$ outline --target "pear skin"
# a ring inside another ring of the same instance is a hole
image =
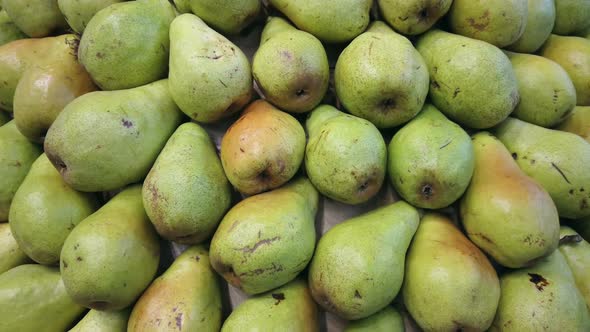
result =
[[[30,258],[19,248],[18,244],[14,238],[9,223],[0,223],[0,275],[5,272],[17,266],[25,264],[31,262]]]
[[[555,0],[528,0],[528,14],[524,32],[518,40],[506,48],[512,51],[523,53],[533,53],[539,49],[547,39],[549,37],[554,26],[556,13],[555,8]]]
[[[559,35],[569,35],[583,30],[586,28],[590,27],[590,2],[586,1],[570,0],[555,0],[556,13],[555,24],[552,32]]]
[[[115,3],[126,1],[127,0],[57,0],[58,6],[69,26],[77,33],[82,34],[86,26],[97,12]]]
[[[34,38],[45,37],[68,26],[59,8],[56,0],[30,0],[26,1],[16,0],[2,0],[2,9],[6,11],[8,15],[17,27],[23,32],[29,36]]]
[[[91,310],[71,329],[67,332],[127,332],[127,324],[131,310],[130,308],[129,308],[118,311],[107,311]]]
[[[565,258],[572,272],[578,289],[584,298],[587,306],[590,309],[590,244],[572,229],[566,226],[562,226],[560,233],[560,242],[559,249]]]
[[[32,61],[33,56],[39,44],[39,39],[20,39],[1,46],[0,47],[0,73],[2,76],[3,84],[0,85],[0,109],[11,112],[13,111],[13,104],[16,87],[24,72]]]
[[[243,0],[239,1],[227,0],[188,0],[192,12],[203,20],[209,25],[216,30],[226,34],[237,34],[253,22],[261,12],[262,4],[259,0]]]
[[[391,306],[387,306],[386,308],[366,318],[349,322],[343,332],[405,332],[405,327],[403,318],[399,312]]]
[[[581,137],[590,143],[590,106],[577,106],[565,120],[558,125],[555,129],[562,131],[569,132],[577,135]]]
[[[5,10],[0,10],[0,46],[8,43],[15,40],[27,38],[26,34],[23,33],[14,23],[7,14]]]
[[[409,1],[405,0],[378,0],[378,5],[381,13],[386,21],[397,31],[405,35],[418,35],[428,30],[441,18],[447,13],[451,6],[453,0],[413,0]]]

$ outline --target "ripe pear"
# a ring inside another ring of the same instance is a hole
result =
[[[385,20],[397,31],[406,35],[418,35],[428,30],[441,18],[448,12],[453,0],[378,0],[378,6]]]
[[[333,43],[342,43],[350,41],[363,32],[368,26],[370,19],[370,12],[372,4],[372,0],[325,0],[320,2],[311,0],[269,0],[268,2],[286,16],[300,29],[309,32],[324,42]]]
[[[307,284],[303,279],[299,278],[289,283],[266,293],[254,296],[246,300],[234,309],[223,325],[221,332],[248,331],[295,331],[316,332],[320,331],[317,306],[310,294]]]
[[[227,282],[249,294],[258,294],[278,287],[291,281],[306,267],[313,254],[316,238],[314,222],[318,203],[318,192],[306,178],[300,178],[280,188],[269,192],[249,197],[235,205],[224,217],[211,241],[210,258],[212,267],[225,278]]]
[[[555,0],[556,13],[555,26],[554,25],[553,33],[560,35],[569,35],[581,31],[590,26],[590,2],[586,0]]]
[[[20,249],[12,233],[11,228],[9,223],[0,223],[0,275],[5,272],[17,266],[29,263],[30,261],[29,257]]]
[[[122,2],[127,0],[57,0],[58,6],[69,26],[77,33],[82,34],[86,26],[98,11],[111,5],[112,4]]]
[[[209,254],[202,245],[189,248],[179,256],[175,260],[165,273],[154,281],[143,294],[135,305],[131,314],[128,325],[128,332],[172,331],[219,331],[222,321],[222,314],[221,291],[218,277],[211,267],[209,261]]]
[[[257,0],[242,0],[238,1],[230,0],[188,0],[191,11],[216,30],[225,34],[237,34],[255,20],[260,13],[262,8],[261,1]]]
[[[350,320],[362,319],[376,313],[391,303],[400,289],[404,276],[404,263],[407,249],[419,223],[419,215],[415,208],[401,201],[342,222],[336,225],[321,237],[312,261],[310,265],[309,276],[310,289],[314,298],[325,310],[336,314],[342,318]]]
[[[170,92],[174,100],[183,112],[196,121],[204,123],[215,122],[231,115],[242,109],[250,101],[252,94],[252,79],[249,61],[239,48],[225,37],[209,27],[197,16],[190,14],[182,14],[173,21],[170,28],[170,69],[169,78]]]
[[[517,81],[509,59],[501,50],[485,42],[438,30],[430,30],[418,40],[417,48],[427,64],[431,79],[429,96],[434,105],[452,120],[464,126],[479,129],[489,128],[496,125],[505,119],[514,109],[519,101],[519,95]]]
[[[160,235],[166,239],[180,243],[199,243],[209,238],[214,232],[221,219],[231,204],[231,188],[224,172],[215,148],[207,132],[196,123],[185,123],[178,128],[168,141],[145,179],[142,192],[144,207],[152,223]]]
[[[336,92],[341,103],[351,114],[367,119],[379,128],[388,128],[400,125],[410,120],[421,110],[428,92],[428,69],[421,56],[416,50],[408,39],[390,29],[385,23],[377,21],[372,24],[367,31],[356,38],[346,47],[337,60],[334,76]]]
[[[118,311],[107,311],[91,310],[71,329],[67,332],[127,332],[127,324],[131,309],[129,308]]]
[[[533,53],[541,47],[550,35],[554,26],[556,13],[555,10],[555,0],[528,0],[528,14],[524,32],[519,39],[506,48],[516,52],[527,53]]]
[[[343,332],[405,332],[405,327],[403,318],[398,311],[391,306],[387,306],[386,308],[366,318],[349,322]]]
[[[469,238],[479,247],[501,265],[512,268],[517,268],[531,265],[534,261],[547,255],[556,249],[559,241],[559,218],[556,207],[549,195],[541,185],[521,171],[509,152],[499,140],[487,132],[482,132],[473,136],[475,155],[475,171],[471,182],[461,202],[460,213],[464,228]]]
[[[427,104],[418,116],[398,131],[390,142],[388,149],[388,174],[395,189],[404,199],[414,206],[423,208],[436,209],[447,207],[457,200],[462,196],[470,182],[474,167],[474,154],[471,139],[467,133],[458,125],[449,120],[438,110],[434,106]]]
[[[63,16],[58,7],[57,0],[29,0],[25,1],[19,0],[2,0],[2,9],[6,11],[8,15],[18,28],[27,35],[34,38],[45,37],[50,35],[55,32],[67,27],[67,24]]]
[[[590,163],[590,144],[577,135],[565,132],[543,128],[514,118],[509,118],[494,130],[496,135],[510,152],[520,168],[529,176],[542,185],[551,196],[558,210],[561,217],[575,219],[590,216],[590,174],[586,168]]]
[[[321,102],[328,88],[330,72],[327,55],[321,42],[313,35],[295,28],[282,18],[272,16],[267,22],[262,33],[260,46],[254,55],[252,66],[252,72],[258,86],[267,101],[288,112],[301,113],[310,111]]]
[[[590,244],[586,241],[577,233],[572,229],[562,225],[560,233],[561,240],[560,241],[559,249],[565,258],[572,272],[578,289],[585,300],[587,306],[590,311]]]
[[[405,305],[412,316],[424,331],[457,331],[462,330],[486,331],[492,323],[500,297],[500,283],[495,270],[484,254],[471,242],[463,234],[451,220],[443,215],[431,213],[424,216],[408,251],[404,283],[402,290]]]
[[[68,236],[63,246],[60,261],[61,274],[68,293],[75,302],[92,309],[103,310],[119,310],[129,306],[138,298],[154,277],[158,266],[160,253],[158,238],[143,208],[141,196],[141,185],[135,185],[125,189],[114,197],[101,208],[80,223]]]
[[[181,114],[170,96],[167,79],[136,88],[116,91],[99,91],[86,94],[76,99],[65,107],[49,130],[44,143],[45,151],[49,159],[60,172],[66,183],[77,190],[90,192],[114,190],[139,181],[146,175],[166,142],[180,123]]]
[[[0,45],[3,45],[15,40],[27,38],[27,37],[14,23],[7,14],[5,10],[0,10]]]
[[[540,51],[540,55],[556,62],[563,67],[570,77],[576,89],[577,95],[577,105],[582,106],[590,106],[590,40],[579,37],[570,37],[551,35]]]
[[[555,129],[572,133],[580,136],[590,143],[590,106],[576,106],[573,110],[568,117],[555,128]]]
[[[89,73],[96,84],[103,90],[117,90],[133,88],[153,82],[166,76],[168,71],[169,35],[169,27],[176,14],[174,8],[168,0],[137,0],[113,4],[97,12],[88,23],[81,38],[78,53],[79,60]]]
[[[464,36],[484,41],[501,48],[512,44],[518,40],[524,33],[527,21],[528,13],[528,0],[454,0],[448,14],[448,20],[451,31]]]
[[[513,113],[512,116],[536,125],[544,127],[553,127],[561,122],[570,115],[576,105],[576,90],[566,71],[560,65],[546,58],[530,54],[507,53],[512,64],[518,82],[520,97],[520,101]]]
[[[500,331],[510,332],[531,331],[590,331],[590,315],[582,296],[576,287],[572,273],[560,251],[556,250],[549,256],[541,260],[531,267],[508,272],[501,277],[501,294],[500,301],[493,324],[489,331],[493,332]]]
[[[338,201],[348,204],[358,204],[366,202],[378,193],[383,184],[386,172],[387,154],[385,142],[379,130],[369,121],[339,111],[331,105],[321,105],[315,109],[307,119],[306,124],[309,139],[306,146],[305,161],[306,172],[314,186],[324,195]]]
[[[257,100],[248,106],[241,116],[227,131],[222,140],[220,157],[226,175],[233,186],[242,193],[251,195],[277,188],[291,179],[299,169],[304,157],[306,139],[304,130],[300,123],[292,116],[279,110],[264,100]]]

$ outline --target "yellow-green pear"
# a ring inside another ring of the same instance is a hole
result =
[[[28,36],[36,38],[49,36],[51,34],[67,27],[67,24],[63,16],[58,7],[57,0],[29,0],[25,1],[19,0],[2,0],[2,9],[6,11],[8,15],[18,28]]]
[[[381,13],[386,21],[397,31],[406,35],[418,35],[428,30],[440,19],[448,12],[453,1],[449,0],[378,0],[377,2]]]
[[[17,266],[25,264],[30,262],[30,258],[20,249],[12,233],[11,228],[9,223],[0,223],[0,275],[5,272]]]
[[[583,30],[586,28],[590,27],[590,1],[584,0],[555,0],[556,14],[555,25],[552,32],[559,35],[569,35]]]
[[[528,0],[528,14],[524,32],[518,40],[506,48],[516,52],[527,53],[532,53],[536,51],[540,48],[550,35],[554,26],[556,13],[555,10],[555,0]]]
[[[7,14],[5,10],[0,10],[0,45],[3,45],[15,40],[27,38],[27,37],[14,23]]]
[[[577,106],[565,120],[558,125],[555,129],[572,133],[580,136],[590,143],[590,106]]]
[[[230,0],[187,0],[191,11],[217,31],[228,34],[237,34],[253,22],[261,12],[262,4],[260,0],[242,0],[238,1]]]
[[[565,258],[573,274],[577,287],[584,298],[589,311],[590,309],[590,244],[571,228],[562,225],[560,235],[560,242],[559,249]]]
[[[71,329],[67,332],[127,332],[127,324],[131,309],[127,308],[119,311],[101,311],[92,309]]]
[[[112,4],[122,2],[127,0],[57,0],[58,6],[69,26],[77,33],[82,34],[86,26],[95,14],[102,9],[107,7]]]
[[[344,330],[344,332],[405,332],[405,326],[403,318],[399,312],[391,306],[387,306],[386,308],[366,318],[354,321],[350,321]]]

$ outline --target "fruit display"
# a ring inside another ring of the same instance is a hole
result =
[[[288,331],[297,332],[539,331],[590,332],[590,0],[0,0],[0,332]]]

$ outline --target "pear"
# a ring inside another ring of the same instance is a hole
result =
[[[57,0],[58,6],[69,26],[77,33],[82,34],[86,26],[98,11],[111,5],[112,4],[122,2],[127,0]]]
[[[590,27],[590,1],[568,0],[555,0],[556,14],[555,25],[553,31],[553,33],[560,35],[569,35],[584,29]]]
[[[49,130],[44,143],[45,151],[49,159],[60,172],[67,184],[77,190],[90,192],[114,190],[139,181],[146,175],[166,142],[180,123],[181,114],[169,94],[167,80],[161,80],[137,88],[115,91],[99,91],[86,94],[76,99],[65,107]]]
[[[254,296],[246,300],[234,309],[223,325],[221,332],[246,331],[297,331],[316,332],[320,331],[318,316],[317,307],[311,296],[306,282],[299,278],[281,287],[260,295]]]
[[[115,196],[105,205],[80,223],[68,236],[63,246],[60,261],[61,274],[68,293],[75,302],[92,309],[103,310],[119,310],[129,306],[138,298],[154,277],[158,266],[160,253],[158,238],[142,206],[140,184],[127,188]]]
[[[241,50],[229,40],[209,27],[200,19],[196,16],[191,14],[182,14],[173,21],[170,28],[170,38],[171,42],[169,84],[172,97],[182,111],[194,120],[204,123],[215,122],[231,115],[243,108],[251,100],[252,90],[252,79],[249,61]]]
[[[2,0],[2,9],[6,11],[8,15],[18,28],[28,36],[36,38],[48,36],[54,32],[67,27],[67,24],[63,16],[58,7],[57,0],[29,0],[25,1],[19,0]]]
[[[388,147],[388,171],[391,182],[396,190],[404,199],[414,206],[423,208],[436,209],[447,207],[457,200],[462,196],[470,182],[474,167],[474,152],[470,137],[461,127],[449,120],[438,110],[434,106],[426,104],[420,114],[397,132]]]
[[[506,148],[498,139],[486,132],[482,132],[473,136],[475,155],[475,171],[471,182],[461,202],[460,213],[464,228],[469,238],[479,247],[501,265],[512,268],[524,267],[549,254],[557,248],[559,237],[559,218],[556,207],[549,195],[541,185],[521,171]]]
[[[386,172],[387,154],[385,142],[378,129],[370,121],[341,112],[329,105],[321,105],[314,110],[307,120],[306,125],[309,138],[305,155],[305,166],[307,174],[314,185],[322,194],[335,200],[349,204],[358,204],[366,202],[378,193],[383,184]]]
[[[479,129],[489,128],[496,125],[506,118],[514,109],[519,101],[519,95],[517,81],[509,59],[501,50],[488,43],[438,30],[430,30],[417,41],[417,48],[427,64],[431,79],[429,96],[434,105],[452,120],[464,126]]]
[[[492,326],[489,331],[493,332],[500,331],[510,332],[531,331],[590,331],[590,315],[582,297],[576,286],[572,273],[560,251],[556,250],[553,254],[541,260],[531,267],[508,272],[501,277],[501,294],[499,306]]]
[[[3,45],[15,40],[27,38],[27,37],[14,23],[7,14],[5,10],[0,10],[0,45]]]
[[[213,28],[218,31],[228,34],[236,34],[253,22],[260,13],[262,8],[261,1],[257,0],[242,0],[238,1],[230,0],[189,0],[191,11]]]
[[[496,135],[510,152],[520,168],[529,176],[542,185],[551,196],[558,210],[561,217],[576,219],[590,215],[590,173],[585,169],[590,163],[590,144],[577,135],[565,132],[543,128],[514,118],[509,118],[494,130]]]
[[[500,283],[495,270],[484,254],[462,234],[449,218],[439,214],[431,213],[424,216],[408,251],[403,289],[404,302],[409,312],[424,331],[486,331],[492,323],[500,297]]]
[[[309,276],[310,289],[315,300],[326,310],[348,320],[362,319],[376,313],[391,303],[400,289],[404,276],[404,263],[407,248],[419,225],[419,215],[415,208],[404,202],[400,201],[337,224],[321,237],[312,261],[310,265]]]
[[[562,225],[560,235],[561,239],[559,249],[565,258],[572,272],[578,289],[584,298],[587,306],[590,309],[590,243],[584,240],[580,235],[570,228]]]
[[[538,50],[544,43],[550,35],[554,26],[556,13],[555,10],[555,0],[528,0],[528,14],[524,32],[521,37],[507,48],[513,51],[524,53],[532,53]]]
[[[185,13],[189,13],[192,11],[191,6],[191,0],[173,0],[173,2],[177,11],[181,14]]]
[[[372,0],[325,0],[320,2],[312,0],[269,0],[268,2],[286,16],[300,29],[309,32],[321,40],[330,43],[342,43],[350,41],[363,32],[368,26],[370,19],[370,11],[372,4]]]
[[[13,198],[18,188],[25,178],[32,164],[42,152],[41,148],[31,142],[19,132],[14,121],[11,121],[0,127],[0,222],[4,222],[8,221],[9,209]]]
[[[91,310],[71,329],[67,332],[127,332],[127,323],[131,309],[125,309],[120,311],[107,311]]]
[[[2,84],[0,84],[0,109],[13,113],[13,105],[15,90],[23,74],[35,57],[35,52],[37,52],[40,44],[46,45],[42,40],[50,40],[48,39],[42,39],[28,38],[14,41],[4,45],[0,46],[0,73],[2,77]],[[43,50],[40,54],[46,54]]]
[[[267,101],[288,112],[301,113],[310,111],[321,102],[328,88],[330,72],[327,55],[320,41],[309,33],[296,29],[285,20],[278,17],[271,17],[267,22],[262,33],[260,46],[253,57],[252,72],[258,86]]]
[[[527,21],[528,13],[528,0],[454,0],[448,14],[449,25],[452,32],[476,39],[484,41],[501,48],[512,44],[518,40],[524,33]]]
[[[343,332],[405,332],[405,327],[403,318],[397,310],[390,306],[387,306],[386,308],[366,318],[349,322]]]
[[[418,35],[428,30],[441,18],[448,12],[453,0],[378,0],[377,2],[380,10],[385,20],[397,31],[406,35]]]
[[[518,82],[520,97],[520,102],[514,111],[512,116],[533,124],[544,127],[552,127],[558,124],[566,118],[573,110],[576,105],[576,90],[566,71],[559,65],[553,61],[539,56],[529,54],[507,53],[510,59]]]
[[[277,109],[267,102],[262,100],[257,100],[248,106],[241,116],[226,132],[221,143],[221,161],[226,175],[233,186],[242,193],[252,195],[279,187],[291,179],[299,169],[304,157],[306,142],[305,132],[300,123],[292,116]]]
[[[29,263],[30,261],[29,257],[19,248],[18,244],[14,238],[11,229],[10,224],[6,223],[0,223],[0,274],[1,274],[17,266]]]
[[[211,266],[231,284],[249,294],[259,294],[283,285],[294,279],[307,265],[313,254],[316,238],[314,222],[318,203],[318,194],[308,179],[300,178],[279,189],[246,198],[234,206],[224,217],[211,241],[210,256]]]
[[[37,331],[62,332],[66,330],[85,309],[74,303],[67,293],[57,268],[33,264],[26,264],[14,268],[0,275],[0,319],[3,331],[12,331],[33,332]]]
[[[169,26],[176,14],[174,8],[168,0],[137,0],[113,4],[97,12],[88,23],[81,38],[78,53],[79,60],[89,73],[96,84],[103,90],[117,90],[133,88],[153,82],[166,76],[168,71],[169,35]]]
[[[540,55],[556,62],[563,67],[570,77],[576,89],[577,95],[577,105],[582,106],[590,106],[590,71],[590,40],[579,37],[568,37],[551,35],[540,51]]]
[[[571,113],[571,115],[558,125],[555,129],[572,133],[580,136],[590,143],[590,106],[577,106]]]

